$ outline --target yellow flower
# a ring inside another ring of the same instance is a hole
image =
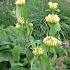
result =
[[[16,5],[20,5],[25,4],[25,0],[17,0],[16,3]]]
[[[51,10],[53,7],[53,3],[51,2],[49,2],[48,5]]]
[[[58,8],[58,3],[53,3],[53,8],[54,10]]]
[[[44,44],[45,44],[49,46],[57,46],[58,43],[60,46],[61,42],[62,41],[60,41],[54,37],[50,36],[47,36],[47,37],[43,39]]]
[[[33,54],[39,56],[43,54],[44,52],[45,51],[41,48],[36,47],[35,49],[34,47]]]
[[[58,15],[54,14],[48,14],[50,15],[46,16],[46,18],[45,18],[48,23],[59,23],[60,21],[60,17],[59,19]]]
[[[21,26],[18,22],[16,25],[16,29],[20,29]]]
[[[56,10],[58,7],[58,3],[49,2],[48,5],[50,9]]]
[[[22,16],[18,21],[18,23],[23,24],[24,24],[24,18]]]

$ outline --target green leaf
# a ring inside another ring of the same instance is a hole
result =
[[[3,50],[3,52],[0,52],[0,62],[5,61],[11,61],[9,62],[13,61],[12,57],[10,52],[7,52]]]
[[[22,33],[13,26],[10,26],[6,28],[6,32],[9,40],[9,44],[13,45],[16,44],[20,44],[22,47],[24,43],[23,44],[24,40],[24,39],[22,35],[25,35]],[[7,39],[6,38],[6,40],[7,40]]]
[[[8,37],[8,36],[5,29],[0,29],[0,46],[7,44],[9,44],[10,43]]]
[[[32,34],[33,28],[33,24],[31,23],[29,23],[30,34]]]
[[[18,21],[21,17],[24,17],[25,24],[28,19],[28,14],[26,5],[22,5],[20,6],[16,6],[16,16]]]
[[[42,65],[42,63],[40,59],[36,57],[35,56],[31,62],[31,70],[43,70]]]
[[[61,30],[60,25],[61,24],[50,24],[49,27],[50,25],[49,35],[53,36],[58,32],[56,31],[60,31]]]
[[[60,56],[65,54],[66,55],[67,55],[67,51],[63,48],[58,46],[56,47],[55,48],[56,53],[60,55]]]
[[[12,49],[8,46],[10,45],[2,45],[1,44],[0,51],[6,50],[10,50]]]
[[[28,70],[26,68],[18,66],[14,66],[9,69],[10,70]]]
[[[30,35],[29,39],[31,46],[32,44],[32,49],[36,47],[35,41],[33,37],[31,36]]]
[[[26,28],[26,32],[25,30],[26,37],[28,37],[32,34],[33,28],[33,24],[32,23],[28,23],[27,21]]]
[[[23,10],[22,8],[23,12],[23,16],[26,22],[28,19],[28,10],[26,6],[27,5],[23,5]]]
[[[22,68],[23,64],[24,63],[17,63],[13,61],[11,62],[9,63],[11,63],[11,67],[17,66],[21,66]]]
[[[31,35],[30,34],[30,30],[28,22],[27,22],[26,26],[27,28],[27,36]]]
[[[48,56],[44,55],[43,55],[40,57],[42,61],[46,64],[48,70],[53,70],[51,68],[51,66],[52,68],[51,63]]]
[[[53,56],[51,60],[53,67],[55,64],[55,62],[57,58],[57,55],[54,47],[53,46],[50,50],[51,53],[53,53]]]
[[[21,49],[20,46],[15,46],[12,51],[12,54],[14,61],[19,62]]]

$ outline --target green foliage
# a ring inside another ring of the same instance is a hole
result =
[[[0,29],[0,40],[1,42],[0,42],[0,50],[2,51],[0,52],[0,62],[2,62],[2,61],[10,61],[11,66],[17,65],[16,66],[19,65],[19,66],[23,66],[23,64],[25,65],[25,64],[27,64],[28,62],[27,63],[23,61],[23,63],[20,63],[19,60],[21,59],[20,56],[22,52],[24,54],[27,55],[27,58],[25,57],[27,59],[28,58],[28,60],[27,61],[29,61],[29,59],[31,59],[31,57],[30,54],[29,54],[30,52],[29,51],[30,49],[28,49],[29,46],[32,45],[32,43],[30,43],[31,42],[31,38],[29,38],[29,40],[28,40],[28,36],[31,35],[31,32],[32,32],[32,27],[31,24],[29,24],[29,29],[31,30],[29,31],[26,29],[26,30],[25,32],[27,37],[26,38],[24,32],[23,32],[23,28],[21,30],[18,30],[14,27],[13,26],[10,26],[5,29],[2,28]],[[14,61],[18,62],[18,63],[16,63]],[[20,49],[20,48],[22,48]],[[25,27],[24,27],[25,28]],[[30,41],[30,42],[29,42]],[[28,49],[28,50],[27,50]],[[27,52],[28,52],[28,53]],[[32,54],[31,54],[32,55]],[[24,59],[24,58],[23,58]]]
[[[21,18],[21,17],[25,17],[24,18],[25,22],[24,20],[25,24],[28,18],[28,15],[26,6],[24,5],[22,6],[16,6],[16,14],[17,20]]]
[[[0,26],[5,27],[9,26],[10,25],[15,25],[16,21],[16,19],[12,14],[12,10],[14,7],[14,3],[13,5],[14,1],[14,0],[9,1],[11,0],[5,0],[7,1],[3,0],[1,1],[0,2]]]
[[[49,35],[54,36],[55,36],[55,34],[61,30],[60,24],[51,24],[53,25],[48,25],[50,26]]]
[[[51,64],[49,60],[49,57],[44,55],[41,57],[41,59],[45,64],[46,65],[48,70],[51,70],[52,65],[51,67],[50,63]]]
[[[20,58],[20,50],[21,52],[20,46],[15,46],[12,51],[12,54],[14,61],[19,62]]]
[[[55,68],[56,62],[55,62],[57,58],[58,57],[62,56],[67,55],[67,54],[66,50],[59,45],[60,46],[56,46],[52,47],[44,45],[42,41],[41,41],[44,37],[45,36],[49,33],[49,35],[54,36],[55,36],[55,33],[56,35],[59,30],[59,33],[63,35],[65,41],[66,38],[69,39],[69,33],[68,33],[70,29],[69,26],[70,26],[69,24],[70,20],[69,16],[65,15],[65,11],[64,14],[62,10],[63,8],[64,7],[60,5],[65,4],[64,3],[65,2],[63,0],[61,1],[59,0],[58,2],[59,2],[61,10],[61,13],[58,12],[59,16],[61,17],[61,21],[60,25],[50,25],[48,26],[46,22],[45,21],[45,16],[46,16],[51,12],[48,8],[47,6],[48,0],[30,0],[26,2],[27,6],[26,5],[16,6],[16,11],[17,23],[21,17],[24,17],[25,24],[24,22],[23,26],[22,24],[20,29],[16,29],[16,27],[12,26],[12,25],[16,24],[14,23],[15,19],[14,19],[15,17],[10,14],[10,10],[9,10],[2,15],[4,17],[2,18],[1,16],[1,21],[5,17],[7,21],[7,14],[9,14],[11,16],[12,16],[11,21],[8,22],[10,22],[9,27],[6,21],[5,23],[5,19],[4,22],[3,21],[4,25],[2,23],[1,27],[2,26],[7,28],[0,28],[0,52],[1,50],[0,55],[0,62],[7,61],[9,61],[11,65],[11,68],[9,70],[36,70],[34,69],[39,70],[55,70]],[[35,55],[34,57],[32,52],[34,48],[37,48],[35,47],[40,47],[44,49],[45,51],[43,55],[41,56],[36,57]],[[28,11],[29,9],[29,13],[28,15]],[[49,30],[49,26],[50,28],[50,32]],[[59,34],[58,36],[60,37]],[[28,10],[27,8],[28,6]],[[7,25],[5,25],[6,23]],[[60,27],[61,25],[61,29]],[[62,2],[63,2],[63,3],[61,3]],[[39,40],[36,40],[37,39]]]
[[[19,66],[15,66],[10,69],[11,70],[28,70]]]
[[[41,39],[46,35],[48,28],[46,24],[45,26],[45,21],[44,20],[46,16],[47,16],[49,12],[50,12],[52,11],[48,10],[48,5],[47,7],[48,0],[37,0],[39,1],[36,0],[32,1],[34,0],[31,0],[27,1],[27,4],[29,12],[30,16],[29,14],[30,19],[30,23],[31,21],[34,25],[33,35],[35,38],[36,39]],[[70,20],[70,15],[69,17],[70,12],[69,14],[70,11],[69,6],[70,6],[70,2],[67,0],[54,0],[55,1],[59,3],[60,12],[58,13],[61,19],[61,24],[60,22],[61,26],[61,30],[62,28],[61,32],[62,36],[63,34],[66,39],[69,39],[69,35],[70,35],[69,33],[70,29],[69,28],[70,24],[69,26]],[[53,0],[49,0],[49,1],[53,1]]]

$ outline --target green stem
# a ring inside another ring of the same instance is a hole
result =
[[[40,62],[42,70],[44,70],[42,64],[41,59]]]

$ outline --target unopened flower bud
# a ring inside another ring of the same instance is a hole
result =
[[[16,29],[20,29],[21,26],[18,22],[16,25]]]

